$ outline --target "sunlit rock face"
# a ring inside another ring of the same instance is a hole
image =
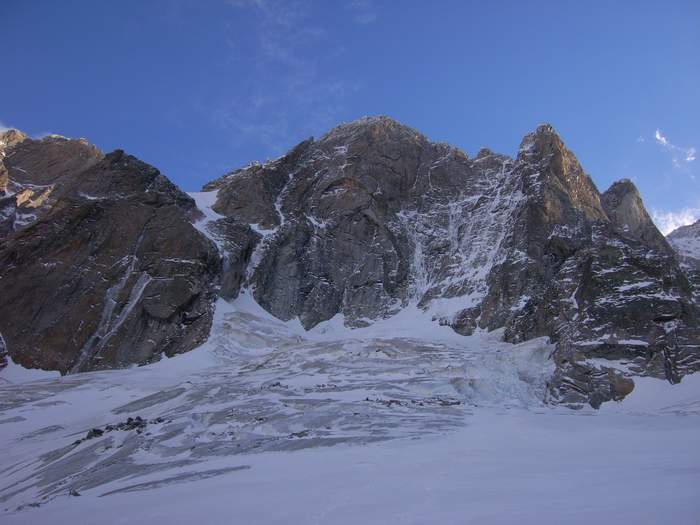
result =
[[[163,354],[169,355],[190,350],[206,339],[211,322],[213,294],[212,285],[218,271],[219,259],[214,245],[190,224],[199,214],[192,200],[173,185],[155,169],[120,151],[105,155],[84,140],[72,140],[54,136],[38,140],[8,140],[5,133],[0,165],[5,178],[4,193],[0,205],[0,331],[12,360],[26,367],[58,370],[63,373],[148,363]]]
[[[218,191],[215,210],[246,230],[248,260],[244,277],[237,268],[235,282],[251,289],[258,303],[281,320],[298,318],[307,329],[340,314],[347,326],[364,326],[415,303],[433,314],[436,323],[451,325],[460,334],[505,327],[505,339],[515,343],[547,334],[558,344],[553,358],[558,366],[549,388],[550,399],[575,405],[623,398],[634,387],[629,375],[654,375],[674,382],[698,368],[698,312],[689,283],[668,243],[652,223],[632,182],[620,181],[602,195],[550,125],[543,125],[524,138],[515,159],[483,149],[472,159],[456,148],[431,142],[417,132],[386,117],[372,117],[339,126],[317,140],[306,140],[281,159],[236,170],[205,186],[205,191]]]
[[[656,227],[646,210],[638,190],[630,180],[624,179],[616,182],[607,190],[603,193],[601,197],[604,208],[615,228],[624,236],[630,237],[643,243],[654,247],[659,251],[668,251],[668,244],[663,236]]]
[[[336,127],[318,139],[306,139],[278,160],[250,164],[207,184],[197,198],[208,203],[202,220],[193,201],[152,168],[119,151],[105,156],[87,143],[55,137],[34,141],[18,135],[5,139],[0,177],[0,295],[0,329],[12,359],[29,366],[75,371],[125,366],[192,349],[208,336],[215,293],[232,302],[244,289],[259,305],[281,321],[297,320],[307,330],[333,318],[350,328],[366,327],[409,308],[424,310],[436,323],[467,337],[478,331],[502,330],[504,341],[516,343],[547,335],[555,345],[551,360],[556,366],[547,388],[547,400],[577,406],[622,398],[632,390],[634,375],[651,375],[675,382],[700,367],[698,308],[687,258],[684,263],[652,223],[634,185],[625,179],[601,194],[551,126],[545,124],[525,136],[514,159],[482,148],[474,158],[449,145],[432,142],[418,132],[387,117],[367,117]]]

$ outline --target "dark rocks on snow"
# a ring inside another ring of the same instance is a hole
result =
[[[101,437],[106,433],[117,431],[134,431],[139,434],[145,431],[148,424],[159,424],[165,422],[165,419],[161,418],[161,417],[150,420],[146,420],[137,415],[135,418],[129,417],[125,421],[115,424],[109,424],[102,428],[94,428],[89,430],[86,434],[84,438],[76,440],[73,444],[77,445],[85,441]]]

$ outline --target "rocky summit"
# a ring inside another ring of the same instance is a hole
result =
[[[545,394],[547,402],[579,406],[621,399],[634,389],[634,376],[654,376],[675,383],[700,368],[700,304],[698,300],[700,257],[697,250],[700,228],[698,224],[664,238],[654,226],[632,181],[618,181],[602,194],[551,126],[543,124],[523,139],[515,159],[483,148],[473,158],[448,144],[432,142],[418,132],[387,117],[367,117],[336,127],[318,139],[306,139],[277,160],[247,165],[208,183],[196,197],[201,209],[154,168],[120,151],[104,155],[85,141],[52,136],[36,141],[12,130],[0,136],[0,327],[6,354],[23,366],[74,372],[142,364],[194,349],[208,338],[217,296],[234,302],[243,291],[280,321],[297,320],[307,331],[332,320],[350,329],[366,327],[414,308],[466,338],[488,330],[511,344],[545,336],[553,342],[552,372]]]

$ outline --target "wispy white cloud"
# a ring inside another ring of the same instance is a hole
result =
[[[352,0],[346,6],[347,10],[351,12],[353,17],[353,20],[358,23],[364,25],[370,24],[376,21],[378,17],[377,11],[373,1],[371,0]]]
[[[670,211],[652,210],[652,218],[656,225],[663,234],[666,235],[679,227],[691,224],[700,219],[700,208],[691,207],[687,207],[677,211]]]
[[[664,146],[668,146],[668,142],[667,140],[661,133],[659,129],[657,129],[655,133],[655,138],[658,143]]]
[[[673,165],[677,167],[681,167],[683,162],[688,163],[693,162],[696,158],[696,148],[692,147],[686,148],[678,146],[670,142],[667,137],[663,135],[661,131],[658,128],[655,132],[654,137],[657,144],[670,154]]]
[[[11,127],[6,125],[2,122],[0,122],[0,133],[3,133],[11,129],[15,129]]]
[[[321,66],[333,56],[343,52],[342,46],[333,42],[332,37],[314,21],[310,3],[306,0],[230,0],[229,4],[237,14],[245,13],[253,22],[248,32],[226,35],[226,41],[234,54],[249,63],[251,68],[239,87],[243,95],[203,103],[216,123],[239,138],[262,144],[276,154],[282,152],[295,142],[337,123],[344,109],[347,96],[358,88],[358,84],[344,82],[340,78],[321,73]]]

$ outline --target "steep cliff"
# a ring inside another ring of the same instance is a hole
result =
[[[193,202],[155,169],[118,150],[105,156],[85,141],[52,136],[36,141],[10,131],[0,138],[4,145],[0,163],[6,181],[1,211],[0,256],[0,331],[11,359],[24,366],[69,372],[120,367],[157,360],[161,354],[171,355],[193,349],[206,339],[211,322],[214,285],[220,262],[215,247],[190,224],[200,216]]]

